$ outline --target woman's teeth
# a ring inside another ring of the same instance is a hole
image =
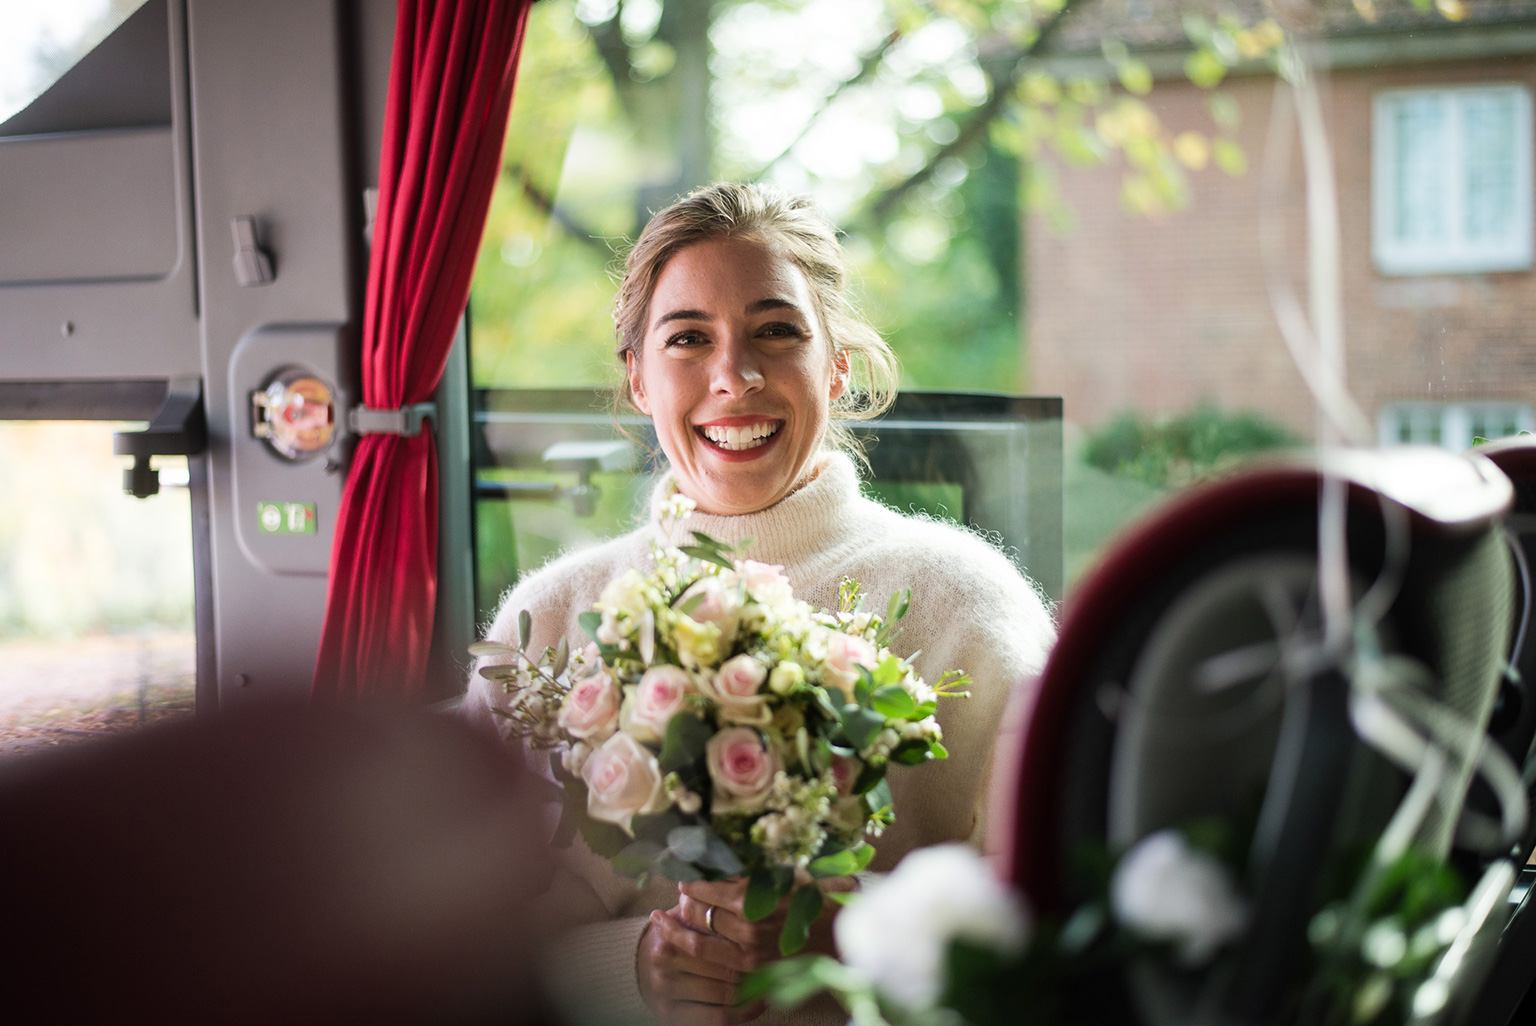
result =
[[[708,440],[726,450],[737,451],[755,448],[765,443],[768,438],[775,434],[779,427],[779,422],[764,422],[744,427],[729,427],[701,426],[700,431]]]

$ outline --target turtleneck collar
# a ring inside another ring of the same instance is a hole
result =
[[[852,459],[842,452],[827,452],[820,457],[815,474],[809,482],[768,508],[753,513],[733,516],[694,512],[666,531],[660,523],[660,512],[676,488],[670,471],[661,478],[651,496],[651,527],[664,543],[670,545],[691,544],[693,530],[732,544],[744,538],[755,539],[745,555],[754,560],[778,564],[794,563],[827,546],[855,527],[851,506],[859,496],[859,479]]]

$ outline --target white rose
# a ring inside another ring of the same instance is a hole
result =
[[[703,577],[688,588],[678,600],[677,607],[685,611],[685,615],[697,622],[714,624],[719,630],[721,637],[728,640],[734,635],[741,608],[741,599],[734,573]]]
[[[788,578],[784,575],[782,566],[766,564],[755,560],[744,560],[737,564],[738,572],[747,589],[760,603],[774,610],[784,610],[794,601]]]
[[[944,959],[951,941],[960,939],[1010,954],[1022,950],[1029,936],[1029,916],[1020,898],[996,879],[982,857],[967,845],[947,844],[912,851],[888,877],[871,882],[834,920],[834,932],[840,957],[848,965],[868,977],[884,995],[912,1010],[930,1008],[942,992]]]
[[[1207,853],[1191,848],[1176,830],[1162,830],[1141,840],[1119,861],[1111,883],[1111,902],[1116,918],[1127,927],[1151,939],[1170,941],[1177,947],[1180,959],[1191,966],[1206,962],[1223,945],[1241,935],[1247,925],[1248,911],[1227,869]]]

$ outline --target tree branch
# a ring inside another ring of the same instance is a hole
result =
[[[601,251],[606,260],[614,255],[605,237],[593,232],[570,216],[568,212],[556,205],[552,197],[535,183],[521,164],[506,164],[501,173],[518,186],[523,194],[538,210],[557,223],[571,237]]]
[[[759,181],[781,161],[805,138],[817,121],[832,105],[842,95],[850,88],[864,81],[876,71],[886,55],[902,35],[899,29],[888,34],[880,44],[861,59],[859,67],[853,75],[839,83],[823,100],[817,109],[813,112],[793,139],[775,156],[765,164],[752,177],[752,181]]]
[[[953,140],[941,146],[931,154],[923,166],[901,181],[878,195],[855,220],[872,225],[884,221],[892,211],[909,193],[932,177],[938,167],[945,159],[962,153],[986,132],[992,120],[1004,110],[1028,59],[1038,53],[1058,30],[1065,20],[1080,5],[1080,0],[1065,0],[1063,6],[1040,30],[1028,46],[1012,48],[1000,56],[996,63],[1002,67],[1000,73],[993,76],[991,92],[986,101],[972,112]]]

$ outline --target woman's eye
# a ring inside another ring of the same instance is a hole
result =
[[[764,325],[760,330],[760,335],[771,338],[783,338],[798,339],[804,335],[804,331],[796,325],[783,322],[775,322]]]
[[[688,348],[702,344],[706,341],[705,337],[696,331],[684,331],[669,337],[663,343],[664,348]]]

